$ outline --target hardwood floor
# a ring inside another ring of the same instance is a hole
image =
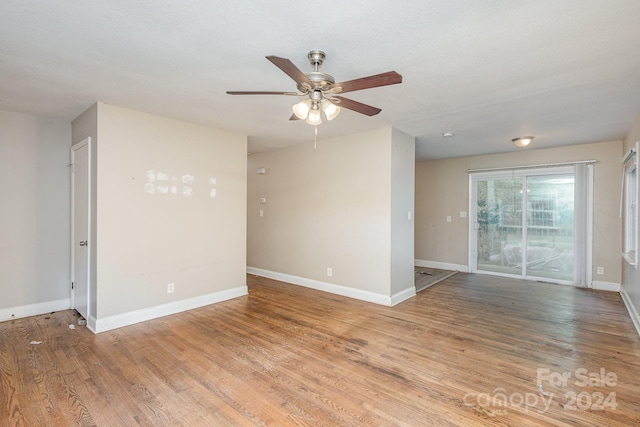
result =
[[[624,426],[637,425],[640,419],[640,340],[618,294],[500,278],[458,273],[393,308],[385,307],[248,275],[249,296],[97,335],[80,326],[71,331],[67,325],[76,322],[75,311],[66,311],[0,323],[0,425],[44,426],[215,425],[445,426],[534,425]]]

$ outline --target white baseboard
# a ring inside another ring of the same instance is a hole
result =
[[[380,294],[339,285],[329,283],[301,277],[248,266],[247,273],[280,281],[305,287],[326,292],[382,305],[389,306],[393,305],[392,297]],[[405,290],[398,294],[398,299],[403,298]],[[413,291],[415,295],[415,287]]]
[[[599,281],[592,281],[592,288],[598,290],[603,290],[607,291],[620,292],[621,288],[621,287],[620,283],[607,282]]]
[[[638,334],[640,335],[640,316],[637,309],[634,305],[630,297],[624,288],[621,288],[620,294],[627,309]]]
[[[470,271],[468,266],[464,265],[431,261],[415,259],[413,264],[418,267],[422,267],[438,269],[456,271],[468,273]]]
[[[248,294],[248,289],[246,285],[222,291],[169,303],[103,318],[96,319],[92,317],[88,320],[87,325],[89,329],[95,333],[99,333],[142,322],[193,309],[243,296]]]
[[[95,334],[96,333],[96,326],[97,320],[94,315],[89,315],[89,317],[87,320],[86,318],[87,322],[86,326],[87,328],[88,329]]]
[[[415,286],[411,286],[411,287],[406,289],[391,296],[390,306],[394,306],[406,300],[415,296],[416,294],[416,290]]]
[[[27,317],[49,313],[62,310],[66,310],[71,308],[71,303],[69,298],[64,299],[32,304],[15,307],[0,309],[0,322],[10,320]]]

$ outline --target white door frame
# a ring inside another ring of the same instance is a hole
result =
[[[480,180],[508,178],[515,178],[517,177],[525,179],[530,176],[555,175],[561,173],[571,173],[575,174],[575,170],[573,166],[562,166],[551,168],[532,168],[514,169],[469,173],[469,217],[468,255],[469,271],[472,273],[508,277],[515,277],[516,275],[497,272],[486,272],[477,268],[477,203],[476,182]],[[591,239],[592,219],[592,205],[589,200],[587,214],[587,232],[584,237],[586,241],[586,247],[588,259],[586,261],[587,283],[591,285],[591,258],[592,244]],[[573,285],[572,281],[545,278],[541,278],[542,280],[560,284]],[[587,197],[592,197],[591,185],[592,173],[587,177],[587,185],[589,185],[589,189]],[[526,268],[524,268],[523,273],[517,277],[536,279],[536,276],[527,276]],[[526,224],[526,210],[523,208],[523,220],[522,224]],[[523,240],[526,241],[526,227],[523,227]],[[526,192],[523,195],[523,206],[526,206]],[[526,257],[526,252],[524,252],[522,257]],[[575,268],[579,268],[576,264]]]
[[[71,280],[73,285],[75,282],[75,252],[76,248],[75,231],[75,214],[74,210],[75,202],[75,183],[74,185],[75,159],[76,151],[81,148],[87,146],[87,179],[88,183],[87,200],[87,234],[89,241],[91,236],[91,205],[92,195],[91,178],[92,170],[91,166],[92,160],[91,138],[89,137],[76,144],[72,145],[71,150],[71,166],[72,170],[71,177]],[[87,252],[87,275],[86,279],[87,287],[87,321],[89,321],[88,317],[92,315],[90,306],[91,294],[91,255],[93,242],[91,242]],[[71,286],[70,294],[71,308],[76,308],[74,286]]]

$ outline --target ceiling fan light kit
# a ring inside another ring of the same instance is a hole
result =
[[[321,103],[321,107],[326,116],[327,120],[333,120],[340,113],[341,109],[341,108],[332,102],[326,99],[324,99]]]
[[[306,123],[316,126],[322,123],[322,121],[320,111],[317,106],[318,105],[313,105],[306,119]]]
[[[308,124],[316,126],[322,123],[321,110],[329,121],[337,117],[343,107],[369,116],[377,115],[381,110],[377,108],[337,95],[337,94],[388,85],[402,83],[402,76],[394,71],[343,82],[336,83],[332,75],[318,71],[327,54],[320,50],[312,50],[306,55],[314,70],[308,73],[304,73],[300,70],[288,59],[275,56],[265,57],[295,81],[299,92],[252,91],[226,91],[231,95],[278,95],[301,96],[306,98],[292,106],[293,114],[289,120],[305,120]]]
[[[305,99],[293,105],[293,112],[297,118],[301,120],[305,120],[307,117],[311,109],[311,100],[309,99]]]

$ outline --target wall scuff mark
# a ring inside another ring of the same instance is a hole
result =
[[[151,169],[146,172],[146,179],[145,188],[146,192],[152,195],[158,194],[163,195],[175,195],[180,194],[185,197],[191,197],[195,195],[196,177],[190,174],[177,175],[173,175],[160,171]],[[209,196],[216,199],[217,193],[217,178],[211,177],[209,180]]]

